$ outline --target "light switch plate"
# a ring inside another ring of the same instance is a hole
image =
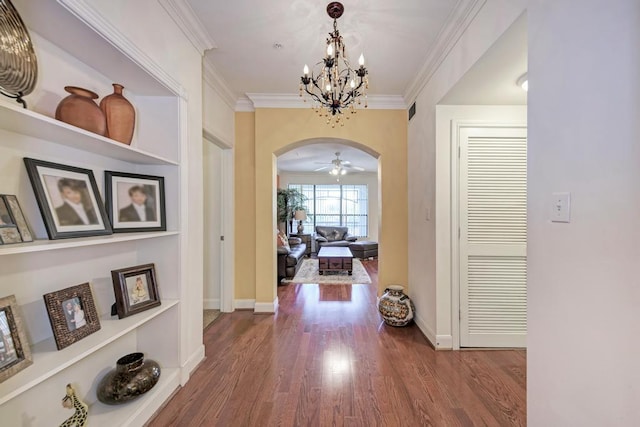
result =
[[[556,193],[552,193],[551,220],[553,222],[557,222],[570,223],[570,193],[566,192],[558,192]]]

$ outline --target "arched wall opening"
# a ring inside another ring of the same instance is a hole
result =
[[[254,309],[258,312],[273,312],[277,307],[276,236],[274,232],[276,220],[277,155],[313,138],[338,138],[349,142],[380,159],[378,172],[380,209],[379,241],[380,245],[379,288],[383,289],[390,284],[398,283],[407,286],[408,282],[407,243],[408,202],[407,149],[407,118],[405,110],[363,110],[343,127],[331,128],[310,109],[258,109],[250,113],[236,113],[236,241],[244,243],[236,253],[236,299],[243,301],[238,306],[249,305],[251,300],[255,301]],[[247,253],[249,242],[255,242],[255,253]]]

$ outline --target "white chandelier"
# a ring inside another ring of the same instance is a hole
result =
[[[351,68],[346,55],[346,50],[341,36],[337,28],[337,20],[344,13],[344,6],[339,2],[330,2],[327,7],[327,13],[333,20],[333,29],[326,41],[326,56],[316,64],[318,71],[309,75],[309,67],[305,64],[301,79],[300,90],[300,96],[303,97],[303,91],[310,96],[313,109],[321,116],[327,118],[327,124],[332,124],[332,128],[338,123],[344,127],[343,113],[348,110],[350,114],[356,114],[356,104],[362,104],[360,97],[364,95],[364,108],[367,108],[368,70],[364,66],[364,57],[361,53],[359,60],[359,68],[355,71]],[[350,119],[347,114],[346,119]]]

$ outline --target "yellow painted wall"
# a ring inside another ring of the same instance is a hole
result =
[[[235,193],[235,236],[234,241],[235,255],[235,299],[255,299],[255,279],[256,275],[255,262],[255,248],[251,246],[255,239],[256,228],[255,187],[255,113],[235,113],[234,177]]]
[[[381,204],[379,238],[379,285],[380,291],[390,284],[408,285],[407,240],[408,203],[407,196],[407,116],[405,110],[361,110],[342,127],[331,128],[310,109],[257,109],[255,113],[237,113],[236,119],[236,238],[237,256],[241,258],[236,260],[236,298],[251,298],[248,293],[249,275],[254,273],[250,283],[255,283],[254,294],[257,303],[272,303],[277,295],[276,287],[275,212],[276,156],[289,150],[292,144],[300,145],[306,140],[314,138],[338,138],[352,142],[354,146],[379,155],[379,187]],[[255,268],[247,256],[248,243],[255,241]],[[252,225],[247,223],[246,212],[255,212]],[[251,160],[255,162],[255,171],[245,170]],[[254,139],[248,134],[255,126]],[[255,115],[255,123],[249,119]]]

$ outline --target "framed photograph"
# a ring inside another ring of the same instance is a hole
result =
[[[4,201],[4,206],[7,210],[10,218],[17,228],[23,242],[32,242],[33,238],[17,198],[15,195],[0,195],[0,199]],[[3,221],[5,220],[3,207],[0,201],[0,226],[3,225]]]
[[[17,226],[13,225],[0,225],[0,243],[3,244],[19,243],[23,241],[22,240],[19,232]]]
[[[91,170],[59,164],[28,158],[24,158],[25,165],[50,239],[58,239],[102,235],[107,235],[112,233],[94,176]]]
[[[17,304],[14,294],[0,299],[0,383],[32,364],[32,360],[30,348],[27,339],[22,320],[19,313]]]
[[[98,315],[92,295],[89,283],[85,283],[43,295],[58,351],[74,343],[99,330],[100,324]]]
[[[120,319],[152,308],[161,305],[157,284],[154,264],[147,264],[111,271],[116,303],[116,311]]]
[[[107,214],[111,222],[114,232],[166,231],[166,223],[164,177],[142,175],[111,171],[105,171],[105,199]]]

